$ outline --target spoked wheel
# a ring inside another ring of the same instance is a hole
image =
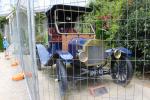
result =
[[[112,79],[114,79],[115,83],[123,85],[127,85],[131,80],[133,75],[133,68],[131,62],[127,59],[129,58],[123,58],[119,60],[117,60],[112,62],[111,73],[112,71],[111,76],[112,74]]]
[[[68,89],[68,83],[67,78],[67,74],[66,70],[65,65],[62,61],[63,60],[58,59],[56,62],[56,66],[57,76],[59,84],[59,88],[60,96],[61,100],[67,100],[67,96],[66,93]]]
[[[36,59],[38,70],[39,70],[43,69],[41,67],[41,63],[38,52],[36,49]]]

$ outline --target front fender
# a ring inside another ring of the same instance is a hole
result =
[[[123,53],[127,55],[127,57],[131,57],[132,56],[132,52],[127,48],[121,47],[117,47],[119,48],[115,48],[121,51]]]
[[[108,58],[106,57],[111,56],[116,49],[120,50],[121,52],[125,54],[129,57],[133,56],[132,55],[132,52],[128,49],[123,47],[119,47],[115,48],[107,49],[105,52],[105,58]]]
[[[49,53],[44,45],[40,44],[36,44],[37,53],[38,53],[40,60],[43,65],[46,65],[50,58],[51,58],[52,54]]]
[[[66,60],[72,60],[73,58],[73,56],[67,51],[57,51],[57,53],[61,59]]]

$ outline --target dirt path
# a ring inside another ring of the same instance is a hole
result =
[[[4,58],[4,54],[2,53],[0,53],[0,100],[29,100],[29,98],[26,85],[25,80],[19,81],[12,81],[11,78],[14,74],[19,73],[17,72],[21,69],[17,68],[12,68],[11,65],[11,60],[7,60]]]

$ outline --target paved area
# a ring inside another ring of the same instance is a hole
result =
[[[67,93],[66,100],[150,100],[150,79],[149,77],[144,79],[145,80],[135,78],[134,77],[132,81],[127,87],[123,87],[114,83],[110,76],[105,76],[103,80],[94,81],[92,80],[88,80],[82,81],[78,83],[76,88],[73,88],[71,81],[69,84],[69,89]],[[0,100],[29,100],[29,98],[26,85],[25,80],[19,81],[16,82],[11,80],[12,75],[13,75],[19,72],[21,70],[18,68],[13,68],[9,65],[11,65],[11,60],[5,60],[4,55],[3,53],[0,53]],[[41,70],[43,71],[38,71],[39,87],[40,96],[40,100],[61,100],[60,97],[59,92],[58,83],[59,82],[55,81],[56,76],[55,75],[55,66],[52,68],[48,67]],[[95,84],[99,86],[103,86],[107,89],[107,93],[101,95],[95,96],[91,95],[89,91],[89,88],[95,86]]]
[[[10,60],[6,60],[4,57],[4,54],[2,53],[0,53],[0,100],[29,100],[29,96],[27,90],[25,80],[19,81],[12,81],[12,79],[11,79],[13,75],[17,74],[20,70],[19,66],[18,68],[12,68],[11,65],[11,58]]]
[[[150,79],[148,78],[143,79],[145,80],[139,79],[138,79],[134,77],[129,85],[125,87],[118,85],[114,83],[110,76],[105,76],[103,80],[98,80],[98,82],[94,82],[97,84],[95,85],[103,86],[107,89],[107,93],[103,94],[104,95],[93,96],[90,94],[89,89],[91,87],[95,86],[93,80],[85,80],[78,83],[77,88],[73,88],[70,82],[68,93],[67,91],[67,99],[65,100],[150,100]],[[44,68],[43,70],[38,72],[40,89],[40,94],[41,100],[60,100],[62,99],[58,98],[59,95],[58,82],[55,81],[56,76],[55,75],[55,68]]]

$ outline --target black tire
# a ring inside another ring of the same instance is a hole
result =
[[[61,100],[65,100],[63,99],[66,98],[66,93],[68,89],[68,83],[67,76],[67,72],[65,66],[65,65],[62,60],[58,59],[57,58],[56,65],[56,71],[59,84],[59,90],[61,98]]]
[[[38,52],[37,51],[36,49],[36,59],[38,71],[39,70],[43,69],[41,67],[41,63]]]
[[[112,61],[111,73],[112,79],[113,79],[115,83],[126,86],[128,84],[129,84],[133,76],[133,68],[131,63],[128,58],[122,58],[122,59],[114,61]]]

